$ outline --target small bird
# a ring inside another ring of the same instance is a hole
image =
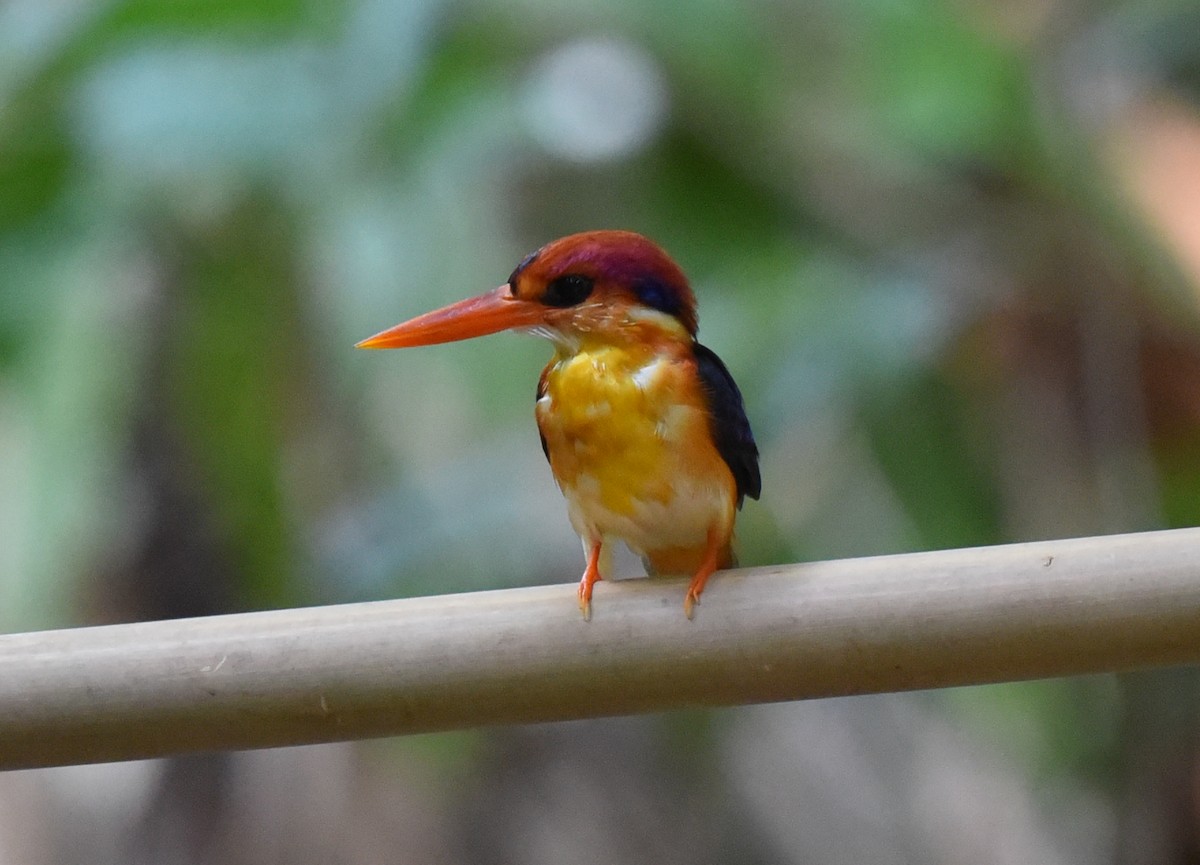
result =
[[[609,569],[611,542],[620,540],[641,557],[650,575],[691,575],[683,609],[689,620],[711,574],[735,564],[732,546],[735,516],[745,497],[759,498],[761,487],[758,452],[738,388],[722,360],[695,339],[698,326],[695,297],[682,270],[660,247],[640,234],[604,229],[565,236],[526,256],[499,288],[406,321],[358,343],[359,348],[398,348],[439,344],[511,329],[548,338],[556,353],[539,377],[535,413],[543,450],[567,504],[570,522],[583,543],[587,562],[577,592],[583,618],[590,619],[593,586]]]

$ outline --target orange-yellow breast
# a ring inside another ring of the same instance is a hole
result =
[[[585,542],[617,537],[643,556],[681,562],[677,571],[689,567],[690,555],[676,556],[677,551],[703,550],[710,529],[726,539],[732,534],[736,496],[735,479],[712,441],[707,407],[688,347],[682,343],[584,346],[574,353],[558,355],[546,369],[535,414],[555,477],[564,493],[573,527]]]

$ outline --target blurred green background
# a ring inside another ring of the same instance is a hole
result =
[[[566,232],[604,227],[637,229],[663,243],[690,275],[701,302],[701,335],[738,377],[762,451],[764,494],[740,519],[741,560],[748,565],[1200,524],[1200,9],[1194,3],[881,0],[688,4],[407,0],[7,0],[0,4],[0,630],[11,631],[576,580],[583,559],[536,439],[531,404],[546,345],[512,336],[393,354],[354,352],[353,342],[413,314],[498,285],[525,253]],[[1200,676],[1184,670],[34,772],[0,775],[0,863],[811,863],[1200,863]]]

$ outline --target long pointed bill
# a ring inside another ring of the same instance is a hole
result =
[[[512,297],[509,286],[503,285],[478,297],[467,299],[417,317],[388,329],[357,343],[357,348],[386,349],[432,345],[481,336],[505,330],[532,327],[542,322],[545,307],[535,302]]]

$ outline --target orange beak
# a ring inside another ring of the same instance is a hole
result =
[[[422,315],[387,329],[356,344],[357,348],[386,349],[432,345],[486,335],[506,330],[533,327],[544,322],[545,307],[535,302],[513,297],[507,284],[474,298],[470,298]]]

